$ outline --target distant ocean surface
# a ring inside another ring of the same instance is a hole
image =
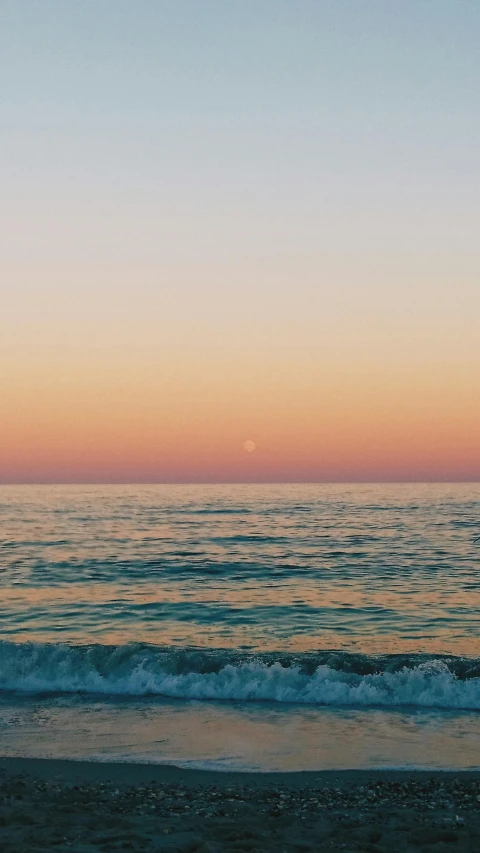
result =
[[[0,488],[0,753],[161,761],[213,767],[263,769],[320,769],[324,767],[387,766],[480,767],[480,540],[480,484],[452,485],[8,486]]]

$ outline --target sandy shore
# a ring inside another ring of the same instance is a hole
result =
[[[390,771],[338,771],[283,774],[218,773],[155,765],[106,764],[30,759],[0,759],[0,853],[33,853],[52,849],[82,853],[124,850],[214,853],[225,851],[363,851],[392,853],[433,851],[480,851],[480,773],[437,773]]]

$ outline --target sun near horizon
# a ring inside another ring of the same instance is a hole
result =
[[[425,17],[425,4],[403,3],[401,16],[393,6],[376,3],[279,4],[268,1],[261,4],[122,4],[117,15],[108,5],[14,2],[4,8],[1,39],[6,91],[3,104],[4,157],[0,311],[0,483],[126,482],[480,481],[480,289],[478,285],[478,194],[472,177],[478,170],[478,16],[473,4],[443,5]]]

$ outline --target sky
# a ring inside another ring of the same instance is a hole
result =
[[[480,4],[473,0],[195,0],[0,0],[0,483],[111,482],[480,481],[480,172],[477,161],[480,148]]]

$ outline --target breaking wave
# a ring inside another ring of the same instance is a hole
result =
[[[256,656],[222,650],[174,649],[132,644],[120,646],[21,643],[0,642],[0,690],[4,692],[102,694],[108,696],[138,696],[155,695],[179,699],[261,701],[337,706],[409,706],[480,710],[480,661],[466,658],[388,655],[382,657],[333,652],[301,655],[297,657],[277,655]]]

